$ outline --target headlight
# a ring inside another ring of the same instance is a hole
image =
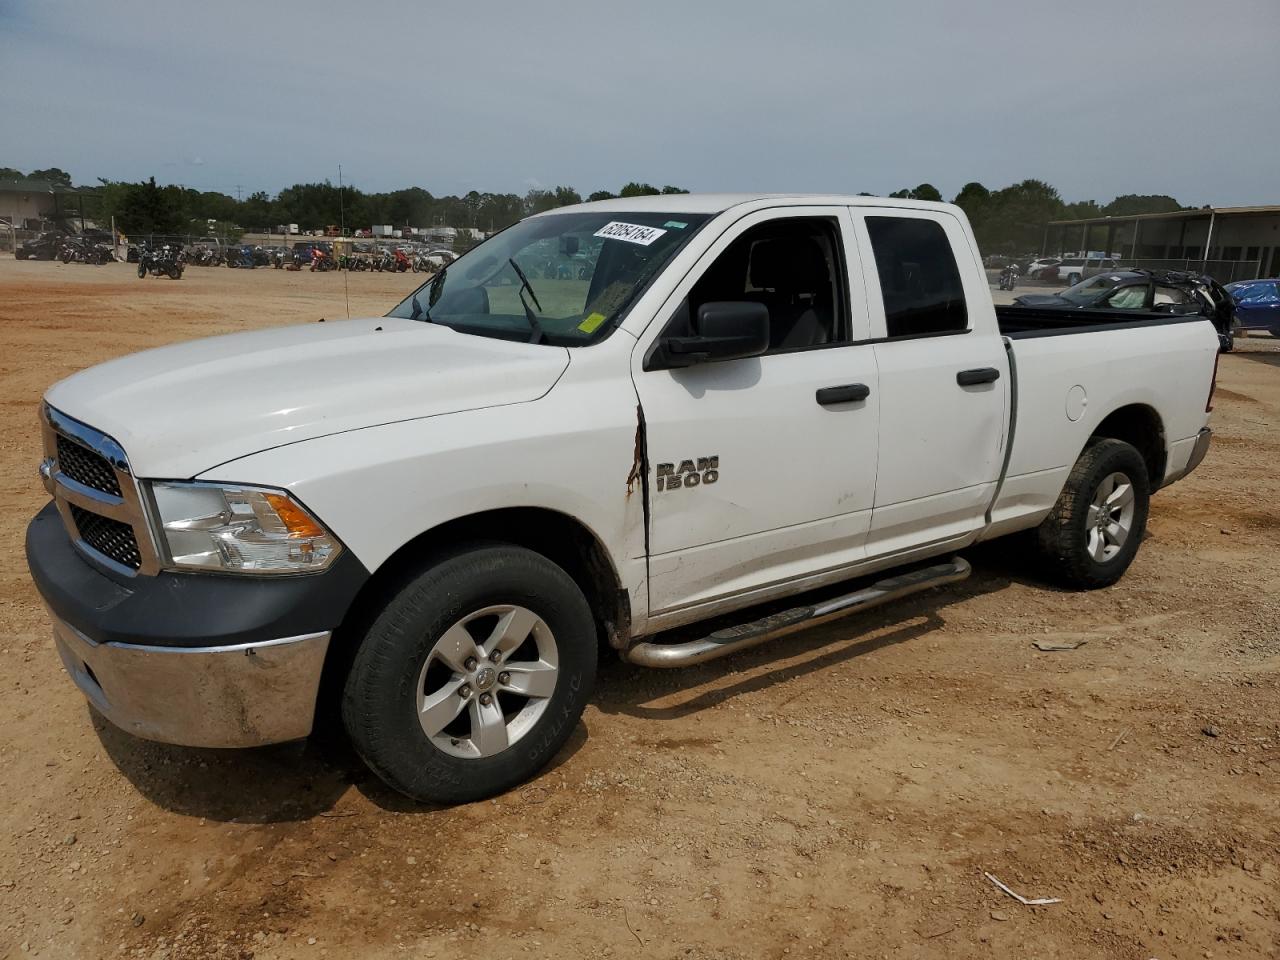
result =
[[[151,485],[162,538],[174,568],[267,574],[318,571],[328,566],[341,550],[339,543],[300,505],[285,492],[264,488],[200,483],[156,482]]]

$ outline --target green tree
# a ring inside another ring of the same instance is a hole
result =
[[[1098,217],[1103,215],[1103,209],[1093,200],[1088,200],[1065,204],[1057,215],[1057,219],[1085,219]]]
[[[0,167],[0,180],[19,180],[24,179],[23,173],[19,170],[15,168],[4,167]]]
[[[975,230],[980,248],[986,252],[1020,253],[1037,249],[1042,239],[1046,222],[1061,216],[1064,205],[1056,189],[1043,181],[1028,179],[991,193],[987,213]]]
[[[614,199],[616,196],[615,194],[606,190],[599,190],[592,193],[587,197],[588,201],[598,201],[610,199]]]
[[[1130,194],[1119,196],[1103,207],[1101,213],[1106,216],[1131,216],[1141,214],[1174,212],[1184,209],[1173,197],[1166,195],[1142,195]]]
[[[905,188],[889,194],[889,198],[900,199],[912,199],[939,202],[943,199],[939,190],[931,184],[923,183],[912,189]]]
[[[125,184],[123,192],[118,196],[118,204],[113,211],[118,229],[131,236],[142,236],[154,234],[177,234],[182,230],[185,220],[180,206],[176,204],[171,194],[157,186],[152,176],[148,181],[138,184]]]
[[[553,191],[556,207],[574,205],[582,202],[582,197],[577,191],[569,187],[563,186],[556,186]]]
[[[619,192],[619,196],[623,198],[652,195],[658,195],[662,192],[648,183],[629,182],[623,186]]]
[[[59,168],[55,167],[47,169],[34,170],[27,175],[29,179],[49,182],[54,185],[69,188],[73,186],[71,175]]]
[[[661,188],[661,195],[671,195],[688,194],[690,191],[686,189],[670,185],[666,185]]]
[[[529,216],[556,208],[555,196],[551,191],[534,188],[530,188],[524,199],[524,214]]]

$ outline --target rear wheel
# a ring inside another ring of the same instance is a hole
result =
[[[1115,584],[1131,564],[1143,537],[1149,509],[1150,486],[1145,461],[1132,445],[1115,439],[1094,438],[1079,457],[1055,505],[1037,530],[1040,552],[1052,576],[1067,585],[1088,590]]]
[[[574,729],[594,686],[597,646],[594,618],[583,594],[565,571],[537,553],[510,545],[476,545],[425,569],[391,600],[366,633],[346,680],[342,705],[343,720],[355,748],[377,775],[395,789],[421,802],[460,803],[485,798],[515,786],[538,772],[555,754]]]

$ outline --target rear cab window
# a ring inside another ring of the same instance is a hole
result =
[[[870,213],[864,217],[880,288],[885,318],[885,339],[890,340],[964,333],[968,330],[968,309],[961,275],[947,230],[933,218]]]

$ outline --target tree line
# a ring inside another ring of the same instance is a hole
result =
[[[1068,220],[1110,216],[1123,217],[1139,214],[1172,212],[1191,208],[1180,205],[1176,199],[1167,195],[1120,195],[1104,205],[1091,200],[1068,203],[1061,198],[1057,190],[1043,180],[1029,179],[992,191],[979,182],[967,182],[951,201],[963,209],[970,221],[982,252],[1016,255],[1039,251],[1047,222],[1054,220]],[[925,183],[916,187],[895,191],[889,197],[939,201],[944,198],[934,185]]]
[[[297,224],[301,230],[317,230],[344,223],[349,231],[379,224],[422,227],[448,226],[490,233],[535,213],[582,202],[584,198],[574,187],[533,188],[523,194],[470,192],[462,196],[436,196],[420,186],[385,192],[366,192],[352,185],[337,186],[329,181],[293,184],[273,195],[261,190],[241,199],[216,191],[202,191],[178,185],[159,186],[153,178],[136,183],[100,179],[96,186],[80,186],[86,216],[105,225],[114,217],[118,228],[129,235],[205,233],[211,219],[220,235],[265,230],[281,224]],[[1102,205],[1092,200],[1068,203],[1045,181],[1028,179],[993,191],[979,182],[967,182],[951,200],[966,211],[983,252],[1018,254],[1039,250],[1047,222],[1053,220],[1168,212],[1186,209],[1168,195],[1121,195]],[[615,192],[601,190],[586,195],[586,200],[689,192],[682,188],[629,181]],[[890,193],[889,197],[939,201],[945,199],[935,185],[924,183]],[[26,177],[71,188],[71,176],[57,167],[31,171]],[[0,180],[22,178],[20,171],[0,166]]]

